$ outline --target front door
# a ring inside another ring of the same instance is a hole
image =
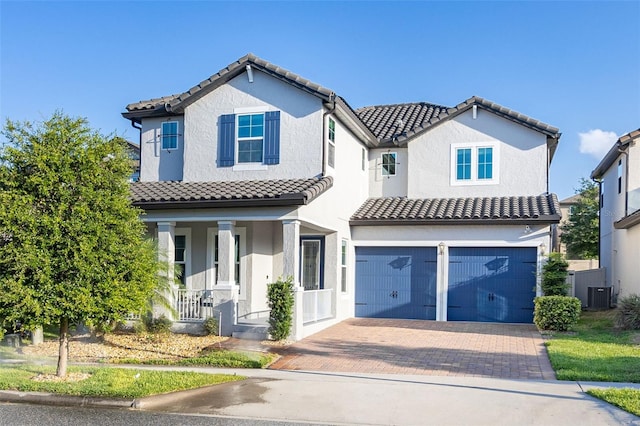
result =
[[[317,290],[322,288],[321,273],[321,249],[322,243],[320,239],[303,239],[301,242],[301,282],[304,290]]]

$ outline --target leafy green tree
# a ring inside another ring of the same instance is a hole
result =
[[[598,257],[599,231],[599,187],[595,182],[582,178],[580,188],[575,192],[580,195],[578,202],[573,206],[571,214],[567,223],[561,226],[561,241],[566,244],[569,258],[594,259]]]
[[[89,128],[86,120],[71,118],[57,111],[49,120],[35,125],[7,120],[3,133],[6,141],[0,149],[0,317],[11,323],[20,320],[28,329],[51,324],[59,325],[60,334],[57,376],[65,377],[67,369],[69,326],[80,322],[96,326],[123,319],[127,313],[141,311],[157,287],[158,262],[152,242],[144,239],[144,226],[139,219],[140,211],[130,205],[128,179],[132,166],[126,150],[126,142],[120,138],[107,138]]]

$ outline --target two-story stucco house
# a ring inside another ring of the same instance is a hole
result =
[[[591,174],[592,179],[598,180],[600,187],[600,266],[606,269],[606,285],[612,287],[613,299],[634,294],[640,294],[640,147],[640,128],[620,137]]]
[[[149,233],[156,237],[171,266],[183,272],[177,303],[181,321],[198,320],[212,311],[220,313],[224,335],[265,315],[267,284],[281,277],[292,277],[296,288],[293,338],[299,339],[351,316],[371,317],[510,322],[532,322],[533,299],[540,290],[536,276],[544,255],[551,248],[550,230],[560,219],[558,199],[548,192],[548,169],[560,136],[556,128],[475,96],[452,108],[425,103],[374,106],[353,110],[340,95],[249,53],[184,93],[131,104],[123,115],[140,129],[141,164],[140,181],[132,184],[134,204],[144,209]]]

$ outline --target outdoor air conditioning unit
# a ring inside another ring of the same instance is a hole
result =
[[[588,308],[593,309],[609,309],[611,302],[611,287],[588,287]]]

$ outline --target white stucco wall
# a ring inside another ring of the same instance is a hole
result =
[[[435,198],[517,196],[539,195],[547,191],[547,153],[546,136],[479,108],[477,112],[477,118],[473,119],[471,110],[464,113],[436,127],[415,139],[408,142],[408,184],[407,197],[412,198]],[[490,184],[452,185],[451,180],[452,144],[483,144],[485,143],[495,144],[499,152],[494,149],[494,177],[499,170],[498,183]],[[499,162],[496,162],[495,154],[499,154]]]
[[[613,264],[612,269],[614,288],[614,294],[617,293],[619,298],[633,294],[640,294],[640,224],[626,230],[622,229],[615,231],[615,249],[613,253]]]
[[[370,184],[370,197],[384,197],[407,196],[407,186],[409,170],[409,164],[407,156],[409,150],[405,147],[393,147],[395,148],[374,149],[369,150],[369,161],[368,163],[369,171],[368,175]],[[382,153],[395,152],[397,155],[396,176],[382,176]]]
[[[153,118],[144,119],[142,122],[141,139],[140,150],[141,148],[141,158],[140,181],[161,181],[182,180],[183,176],[184,135],[184,120],[182,116],[175,117]],[[176,150],[167,151],[161,149],[161,140],[162,122],[167,121],[178,121],[178,146]]]
[[[614,257],[620,256],[615,254],[618,250],[615,240],[615,230],[613,224],[624,216],[625,203],[624,184],[621,193],[618,193],[618,160],[623,159],[623,171],[625,159],[620,155],[603,175],[601,185],[601,200],[603,201],[600,212],[600,265],[606,268],[605,274],[606,284],[616,286],[618,279],[613,275],[616,268],[614,261]],[[617,289],[613,290],[617,293]]]
[[[249,84],[246,73],[242,74],[185,108],[185,156],[184,181],[242,180],[308,178],[320,174],[322,169],[322,103],[319,99],[254,69],[254,82]],[[219,121],[220,115],[237,113],[237,108],[256,108],[261,111],[280,111],[280,164],[264,166],[258,170],[235,170],[231,167],[217,167],[218,153]]]

